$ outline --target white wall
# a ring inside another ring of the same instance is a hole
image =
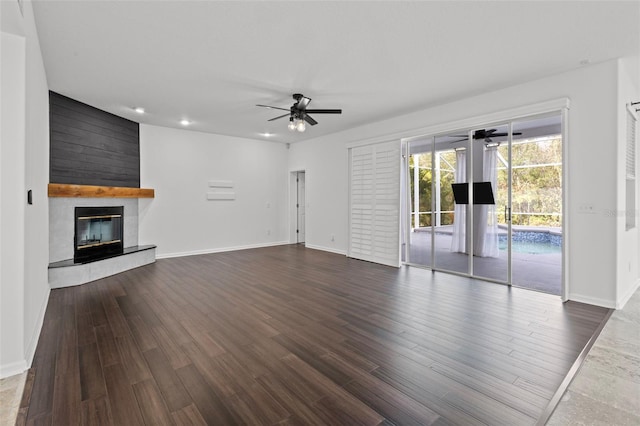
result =
[[[616,308],[622,308],[638,287],[639,281],[639,234],[640,219],[637,205],[634,213],[636,217],[636,228],[625,230],[626,198],[625,190],[626,166],[627,109],[627,104],[640,101],[640,78],[638,58],[623,58],[618,61],[618,81],[616,106],[618,113],[617,132],[618,148],[617,159],[618,163],[617,170],[617,178],[620,183],[617,189],[617,207],[615,211],[617,222],[616,232],[617,238],[617,248],[616,280],[617,303]],[[640,197],[636,195],[636,204]],[[640,175],[635,178],[640,180]]]
[[[288,167],[290,171],[305,170],[305,197],[306,201],[305,220],[305,238],[307,247],[346,254],[348,225],[348,162],[347,151],[343,141],[339,138],[328,137],[313,143],[299,143],[291,145]],[[296,217],[291,217],[292,222]]]
[[[25,158],[25,126],[24,122],[25,100],[25,47],[24,38],[3,32],[1,42],[1,114],[2,124],[1,128],[0,165],[0,192],[2,196],[0,204],[0,305],[1,312],[0,335],[2,344],[0,348],[0,366],[4,377],[5,370],[24,369],[24,318],[23,314],[24,298],[24,204],[23,200],[24,188],[24,180],[15,177],[24,176]]]
[[[419,135],[421,129],[565,97],[569,97],[571,104],[568,127],[569,137],[569,157],[566,163],[569,173],[567,185],[569,233],[568,249],[570,254],[569,272],[571,277],[569,299],[612,307],[616,305],[617,295],[615,282],[616,270],[616,219],[606,212],[616,205],[617,171],[617,111],[616,106],[618,61],[609,61],[455,102],[319,138],[290,145],[289,170],[304,169],[308,173],[307,197],[312,201],[307,214],[307,244],[318,247],[333,247],[329,234],[335,233],[335,249],[347,251],[347,153],[346,144],[371,138],[388,139],[388,135],[403,136]],[[577,207],[583,203],[595,206],[596,214],[580,214]]]
[[[140,153],[141,187],[155,189],[155,199],[141,199],[139,203],[139,244],[156,244],[158,257],[203,253],[278,244],[288,242],[287,215],[287,149],[285,144],[238,138],[141,124],[140,129]],[[208,180],[225,180],[234,182],[235,200],[207,201],[207,192],[215,190],[208,187]]]
[[[35,351],[49,294],[49,287],[47,278],[48,246],[45,242],[48,234],[48,202],[47,195],[49,143],[48,116],[48,87],[32,10],[30,2],[24,2],[24,19],[20,13],[16,2],[2,2],[2,57],[1,68],[2,78],[1,125],[2,129],[0,154],[2,195],[0,207],[0,233],[1,237],[0,268],[1,325],[0,346],[0,377],[21,372],[30,365]],[[26,192],[30,188],[33,192],[33,205],[26,205]]]
[[[33,14],[31,2],[25,2],[24,7],[27,35],[26,134],[26,189],[31,189],[33,194],[33,204],[26,206],[25,225],[25,349],[28,365],[30,365],[36,348],[49,295],[48,274],[47,268],[49,263],[48,246],[42,242],[48,233],[49,222],[47,186],[49,181],[49,98],[47,81]]]

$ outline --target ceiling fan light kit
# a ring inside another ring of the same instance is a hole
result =
[[[289,130],[292,131],[304,132],[306,130],[306,126],[305,121],[296,116],[292,115],[289,122],[288,127]]]
[[[292,131],[305,132],[307,123],[312,126],[318,124],[317,121],[308,115],[309,113],[320,114],[342,114],[342,109],[324,109],[308,110],[307,107],[312,99],[298,93],[293,95],[293,98],[296,102],[288,109],[274,106],[257,104],[256,106],[272,109],[276,109],[290,112],[268,120],[268,121],[272,121],[289,116],[288,130]]]

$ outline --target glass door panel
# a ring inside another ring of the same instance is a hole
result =
[[[432,194],[433,176],[432,163],[433,137],[428,139],[409,142],[408,147],[409,154],[408,159],[408,196],[410,206],[409,210],[408,259],[411,264],[432,267],[432,222]]]
[[[512,195],[511,206],[512,231],[511,236],[512,258],[512,285],[519,286],[560,295],[562,286],[562,244],[563,240],[562,217],[562,146],[561,115],[556,115],[514,122],[513,127],[514,134],[511,152],[511,191]]]
[[[469,261],[468,250],[470,246],[469,240],[470,236],[468,231],[469,219],[467,200],[463,200],[465,194],[468,198],[468,182],[469,170],[468,151],[469,143],[467,130],[450,134],[435,137],[435,147],[433,159],[434,176],[433,212],[434,268],[465,274],[469,274]],[[454,187],[456,192],[454,197]]]
[[[508,231],[508,169],[509,127],[507,124],[473,130],[474,157],[473,170],[474,183],[473,206],[474,225],[473,230],[473,275],[479,277],[507,283],[509,279],[509,254],[508,245],[500,244],[500,240],[506,243]]]

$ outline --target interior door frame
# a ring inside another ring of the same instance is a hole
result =
[[[305,199],[307,198],[306,194],[307,192],[306,185],[307,175],[306,170],[302,169],[303,170],[290,170],[289,175],[289,244],[298,244],[298,237],[297,233],[298,225],[298,210],[297,206],[298,202],[298,184],[297,186],[298,173],[305,173]],[[306,225],[306,210],[305,212],[305,227]]]
[[[402,144],[407,147],[411,141],[439,136],[461,131],[468,130],[470,141],[472,137],[472,130],[476,128],[509,124],[509,146],[512,142],[512,123],[521,120],[532,119],[538,116],[553,114],[559,114],[561,121],[562,149],[562,229],[563,235],[561,261],[561,287],[560,296],[563,302],[567,302],[570,291],[570,278],[568,248],[570,232],[569,209],[569,176],[568,172],[569,154],[569,116],[570,102],[567,97],[554,100],[461,120],[423,128],[415,131],[413,135],[401,137]],[[469,273],[459,273],[455,271],[441,270],[445,272],[466,277],[473,277],[473,258],[469,256]],[[432,266],[427,266],[405,262],[407,265],[441,271],[433,266],[434,253],[432,250]],[[471,229],[467,229],[468,233],[473,231],[473,209],[468,207],[467,214],[471,219]],[[509,251],[508,280],[507,285],[511,285],[511,254]],[[406,235],[405,259],[409,260],[409,252],[408,235]],[[476,277],[485,281],[495,282],[504,285],[504,282],[482,277]],[[409,154],[404,159],[408,175],[408,168]],[[473,144],[470,144],[469,153],[473,155]],[[469,176],[473,177],[472,164]],[[509,222],[509,238],[511,234],[511,226]],[[408,215],[403,215],[403,220],[407,220]],[[470,253],[473,254],[473,247],[470,247]],[[509,195],[509,204],[512,199]],[[407,227],[407,234],[410,227]],[[467,170],[469,174],[469,164]],[[407,213],[410,214],[410,208]]]
[[[306,171],[298,171],[296,175],[296,239],[298,244],[305,243],[306,239]],[[301,208],[305,212],[301,215]],[[301,221],[301,216],[305,218]],[[304,185],[301,186],[301,180]],[[301,191],[301,187],[304,189]]]

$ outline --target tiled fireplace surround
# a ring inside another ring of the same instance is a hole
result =
[[[52,197],[49,200],[49,283],[52,288],[58,288],[78,285],[151,263],[155,262],[155,246],[138,247],[138,198],[98,198]],[[73,264],[74,242],[74,210],[76,206],[86,207],[123,206],[124,212],[123,231],[125,254],[115,257],[82,264]]]

